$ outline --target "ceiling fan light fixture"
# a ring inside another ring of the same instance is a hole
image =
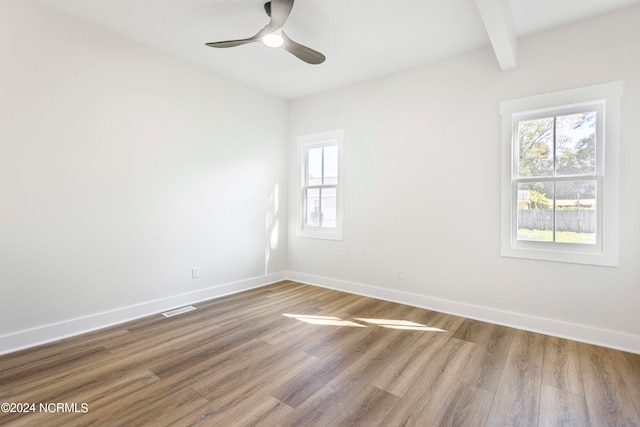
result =
[[[277,48],[283,45],[284,40],[282,36],[279,32],[273,32],[275,33],[270,33],[265,35],[262,40],[265,45],[272,48]]]

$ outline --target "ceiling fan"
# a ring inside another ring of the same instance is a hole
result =
[[[264,8],[267,15],[271,18],[269,23],[256,34],[252,37],[244,39],[206,43],[207,46],[219,48],[225,48],[238,46],[249,43],[262,41],[265,45],[275,48],[280,47],[289,52],[301,60],[310,64],[319,64],[325,61],[325,56],[321,53],[295,42],[289,38],[283,30],[283,27],[293,7],[294,0],[273,0],[264,4]]]

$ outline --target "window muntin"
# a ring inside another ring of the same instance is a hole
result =
[[[341,171],[342,131],[331,131],[318,134],[307,135],[298,137],[301,163],[300,212],[300,224],[299,235],[305,237],[315,237],[341,240],[341,190],[342,180]]]

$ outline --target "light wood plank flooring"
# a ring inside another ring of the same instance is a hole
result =
[[[0,413],[0,424],[15,426],[149,425],[154,426],[487,426],[640,426],[640,356],[450,315],[287,281],[198,304],[197,310],[170,318],[156,315],[84,335],[0,357],[0,402],[35,403],[34,413]],[[76,403],[62,407],[44,405],[53,412],[42,411],[39,403]]]

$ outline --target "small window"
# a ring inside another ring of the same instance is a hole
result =
[[[500,105],[503,118],[503,177],[502,254],[506,256],[616,266],[618,261],[618,174],[617,170],[619,99],[621,95],[621,83],[613,83],[504,102]]]
[[[298,138],[300,157],[300,174],[301,178],[300,197],[300,222],[299,235],[303,237],[310,237],[342,240],[342,175],[341,171],[342,163],[342,150],[343,130],[337,130],[322,133],[300,136]]]

